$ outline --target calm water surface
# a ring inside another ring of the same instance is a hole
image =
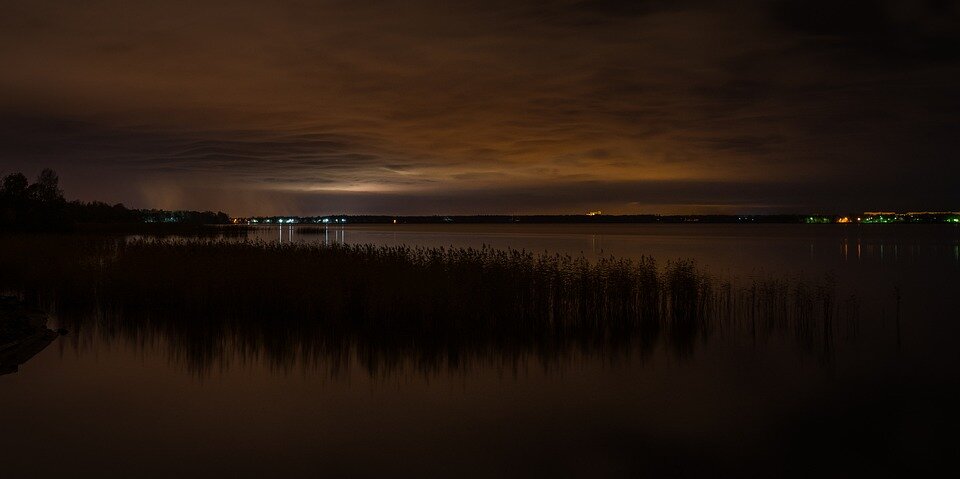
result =
[[[522,249],[529,251],[581,255],[591,258],[606,256],[629,257],[652,256],[662,261],[677,259],[694,259],[711,268],[721,271],[746,272],[764,270],[780,273],[789,271],[810,270],[819,271],[849,269],[854,264],[900,266],[917,264],[926,260],[960,265],[960,228],[954,225],[761,225],[685,224],[663,225],[648,224],[628,225],[354,225],[307,229],[303,226],[259,227],[249,237],[267,241],[426,246],[431,247],[482,247]]]
[[[604,353],[603,347],[557,354],[504,357],[498,350],[470,361],[426,367],[397,358],[387,367],[371,368],[360,348],[335,357],[291,351],[285,360],[263,350],[285,346],[284,339],[257,347],[222,344],[199,355],[180,338],[145,331],[133,337],[100,327],[61,337],[14,372],[0,377],[0,462],[5,477],[93,474],[116,477],[349,475],[455,476],[635,476],[640,474],[698,476],[705,472],[724,475],[895,475],[929,467],[960,453],[955,435],[959,352],[956,308],[960,284],[960,230],[950,226],[732,225],[388,225],[333,227],[317,234],[304,234],[297,228],[261,228],[250,236],[268,241],[315,241],[393,245],[513,248],[588,256],[654,257],[660,262],[689,257],[719,277],[829,277],[846,293],[857,294],[862,308],[856,332],[836,337],[828,357],[805,350],[786,334],[761,337],[721,331],[682,354],[661,343],[651,351]]]

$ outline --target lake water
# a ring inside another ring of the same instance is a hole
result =
[[[777,272],[843,272],[851,269],[876,267],[897,277],[901,267],[960,266],[960,229],[955,225],[788,225],[779,224],[745,225],[704,224],[568,225],[400,225],[333,226],[301,232],[305,228],[296,226],[260,227],[250,234],[251,238],[267,241],[423,246],[428,247],[482,247],[522,249],[529,251],[581,255],[594,259],[603,256],[629,257],[652,256],[659,260],[692,259],[717,272],[740,274],[764,271]]]
[[[224,476],[228,477],[343,476],[627,476],[774,475],[803,476],[896,475],[927,470],[958,457],[960,445],[956,438],[960,354],[957,309],[960,290],[960,228],[943,225],[350,225],[307,234],[295,227],[260,228],[249,236],[267,241],[318,241],[362,244],[512,248],[587,256],[653,257],[662,262],[688,257],[720,278],[829,277],[861,304],[857,332],[836,336],[828,356],[804,349],[787,334],[762,336],[720,331],[681,354],[664,343],[649,350],[604,353],[604,348],[505,357],[496,349],[469,362],[422,367],[397,357],[390,368],[371,368],[362,350],[349,351],[337,358],[294,351],[279,360],[276,351],[290,344],[287,331],[259,345],[224,344],[199,351],[174,331],[161,335],[146,327],[135,336],[103,327],[62,336],[11,374],[0,376],[0,469],[5,477],[91,475],[121,477]]]

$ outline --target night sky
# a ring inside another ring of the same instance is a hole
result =
[[[960,2],[950,1],[511,1],[89,1],[2,0],[0,24],[0,174],[20,170],[32,177],[44,166],[58,170],[68,198],[120,202],[137,207],[219,209],[235,214],[467,214],[580,213],[601,208],[606,213],[745,213],[960,209]]]

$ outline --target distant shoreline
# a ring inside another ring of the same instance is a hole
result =
[[[826,214],[802,215],[606,215],[602,214],[582,215],[418,215],[411,216],[369,215],[287,216],[264,216],[231,218],[231,223],[245,225],[310,224],[332,225],[353,224],[686,224],[690,223],[709,224],[889,224],[960,224],[960,212],[922,212],[918,213],[869,213],[857,215]]]

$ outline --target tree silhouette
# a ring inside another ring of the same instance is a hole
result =
[[[38,176],[36,182],[29,187],[30,191],[30,196],[37,201],[44,203],[60,203],[64,201],[62,189],[59,188],[59,177],[52,169],[44,169]]]
[[[6,175],[0,182],[0,230],[25,231],[60,231],[69,230],[81,223],[98,224],[177,223],[183,225],[224,224],[229,222],[229,216],[222,212],[177,211],[130,209],[119,203],[111,205],[101,202],[66,201],[59,185],[59,178],[56,172],[50,169],[43,169],[31,185],[26,176],[19,172]]]
[[[0,185],[0,228],[15,230],[60,230],[66,228],[69,223],[66,213],[66,203],[59,185],[58,175],[52,169],[44,169],[38,176],[35,183],[30,184],[24,174],[18,172],[5,176]]]
[[[28,181],[25,175],[21,173],[14,173],[4,177],[2,184],[2,189],[0,189],[0,196],[12,199],[21,199],[25,197],[28,186]]]

